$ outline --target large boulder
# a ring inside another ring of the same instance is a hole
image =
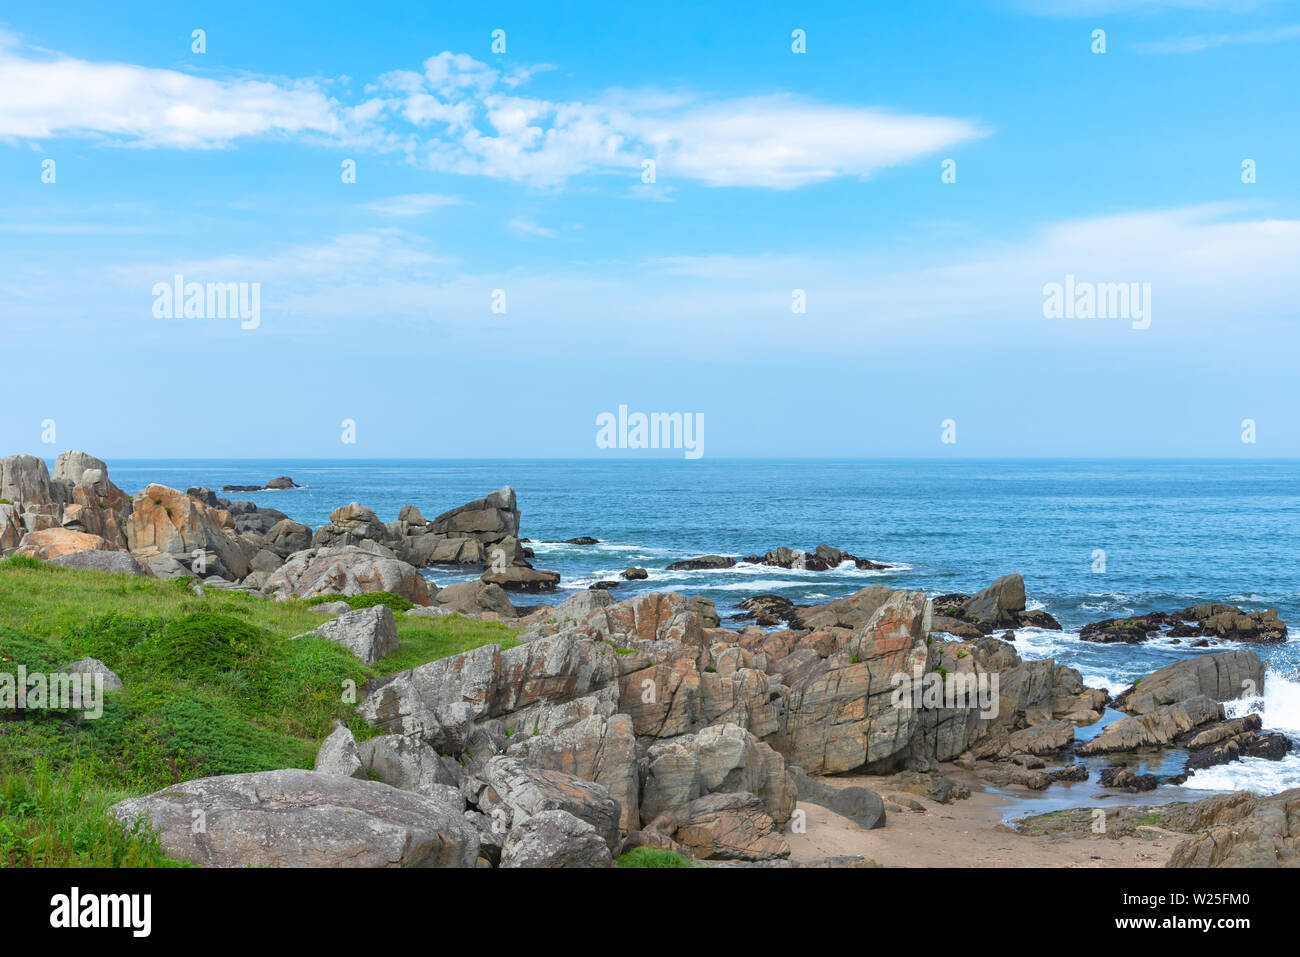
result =
[[[461,809],[445,801],[370,781],[297,769],[288,769],[197,779],[170,786],[145,797],[122,801],[112,808],[117,821],[128,827],[143,817],[159,831],[163,852],[172,857],[208,867],[474,867],[479,851],[479,833],[465,820]]]
[[[450,613],[457,613],[473,617],[479,617],[490,612],[506,619],[517,617],[518,612],[501,585],[480,580],[454,583],[441,588],[437,593],[436,598],[439,607]]]
[[[21,540],[17,550],[19,554],[46,560],[54,560],[77,553],[90,551],[105,552],[112,550],[112,543],[99,536],[63,528],[52,528],[44,530],[29,532]]]
[[[532,766],[564,772],[604,786],[620,807],[620,831],[625,834],[640,827],[640,786],[636,737],[629,715],[612,713],[614,706],[593,696],[564,703],[538,717],[534,726],[540,733],[534,734],[527,726],[512,728],[515,723],[507,718],[503,722],[515,735],[506,753]]]
[[[607,868],[615,866],[610,848],[591,824],[563,810],[553,809],[542,811],[525,819],[509,831],[501,851],[500,866],[506,868]]]
[[[308,526],[286,518],[272,525],[264,535],[263,546],[283,559],[287,559],[291,555],[309,548],[312,540],[312,531]]]
[[[553,591],[559,584],[561,577],[557,572],[538,569],[520,565],[510,565],[500,570],[491,570],[480,576],[483,582],[497,585],[508,591],[532,592]]]
[[[859,786],[832,787],[820,779],[811,778],[795,768],[792,772],[800,801],[819,805],[853,821],[864,829],[876,829],[886,826],[886,814],[883,800],[876,792],[868,788]]]
[[[336,719],[334,729],[318,750],[314,765],[314,770],[321,773],[339,775],[368,781],[365,767],[362,762],[354,736],[344,723]]]
[[[357,546],[341,546],[333,548],[312,548],[291,555],[285,563],[268,577],[263,590],[269,593],[307,598],[323,594],[356,595],[374,591],[388,591],[402,596],[419,605],[428,605],[432,603],[427,582],[416,568],[398,559],[382,557]]]
[[[44,461],[35,456],[22,454],[0,458],[0,499],[19,505],[52,503],[49,471]]]
[[[508,827],[513,828],[542,811],[563,810],[590,824],[612,852],[618,845],[620,830],[620,807],[602,785],[562,772],[529,766],[519,759],[505,755],[498,755],[487,761],[480,774],[487,787],[478,800],[478,809],[491,817],[504,819]]]
[[[1018,573],[999,577],[988,587],[977,593],[962,607],[966,618],[989,628],[1014,627],[1019,623],[1018,615],[1025,610],[1026,596],[1023,578]]]
[[[130,550],[143,561],[155,556],[167,556],[179,562],[201,577],[214,574],[230,580],[243,580],[250,571],[249,562],[254,551],[222,525],[230,520],[227,512],[211,509],[184,493],[162,485],[151,484],[134,497],[127,532]],[[197,567],[196,552],[202,552],[202,571]]]
[[[662,741],[651,746],[647,753],[648,765],[641,800],[642,820],[647,824],[663,812],[710,793],[743,791],[755,794],[778,827],[790,819],[796,800],[795,784],[780,754],[734,723],[707,727],[696,733]]]
[[[500,542],[507,537],[517,537],[520,529],[520,515],[517,505],[515,491],[506,485],[484,497],[444,512],[435,517],[428,525],[429,533],[437,537],[448,538],[472,538],[484,545]]]
[[[346,648],[368,665],[397,651],[398,639],[394,614],[385,604],[371,607],[349,611],[320,625],[311,631],[294,637],[299,638],[311,635],[322,637]]]
[[[85,569],[118,574],[124,574],[139,577],[147,577],[149,573],[134,556],[127,552],[96,549],[90,549],[74,552],[67,552],[52,559],[52,563],[63,567]]]
[[[657,818],[645,831],[665,835],[699,859],[761,861],[787,858],[792,851],[757,795],[741,792],[720,792],[701,797],[682,806],[668,810]]]
[[[1162,706],[1201,696],[1217,701],[1227,701],[1242,697],[1263,694],[1266,668],[1254,651],[1243,649],[1203,655],[1176,661],[1144,677],[1116,699],[1114,707],[1130,714],[1147,714]]]

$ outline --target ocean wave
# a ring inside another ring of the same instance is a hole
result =
[[[1184,785],[1187,789],[1210,791],[1232,791],[1247,790],[1260,794],[1272,794],[1300,786],[1300,753],[1292,753],[1278,761],[1249,757],[1230,763],[1197,771],[1189,777]]]

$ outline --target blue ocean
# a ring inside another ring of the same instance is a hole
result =
[[[1077,640],[1082,624],[1119,615],[1178,609],[1203,601],[1226,601],[1253,610],[1277,608],[1293,636],[1286,644],[1255,646],[1271,664],[1264,698],[1231,706],[1239,710],[1263,708],[1265,726],[1300,739],[1300,655],[1294,637],[1300,624],[1300,461],[1194,460],[111,460],[109,477],[130,494],[152,481],[183,489],[203,485],[231,498],[248,498],[314,527],[326,522],[331,509],[354,500],[369,506],[385,521],[396,519],[401,504],[416,504],[427,518],[505,485],[515,487],[522,516],[521,536],[532,538],[536,567],[558,571],[563,576],[557,595],[517,597],[518,604],[557,600],[596,581],[617,579],[624,567],[642,566],[650,577],[640,582],[623,582],[612,594],[624,598],[641,590],[678,591],[711,597],[724,619],[742,599],[762,592],[784,595],[799,603],[823,602],[876,582],[933,594],[976,591],[1007,572],[1024,575],[1030,608],[1043,608],[1061,621],[1065,632],[1020,629],[1016,649],[1026,658],[1051,657],[1080,670],[1087,683],[1117,692],[1137,678],[1173,660],[1226,647],[1197,651],[1186,644],[1100,645]],[[746,565],[719,571],[666,572],[666,565],[681,558],[713,553],[742,557],[782,546],[811,549],[821,542],[892,567],[884,572],[845,568],[815,572]],[[1279,761],[1248,760],[1199,772],[1188,782],[1187,791],[1251,788],[1270,792],[1300,785],[1300,754]],[[257,493],[221,493],[223,484],[260,484],[281,473],[306,487]],[[477,575],[425,570],[439,585]],[[589,535],[601,541],[588,547],[547,542]]]

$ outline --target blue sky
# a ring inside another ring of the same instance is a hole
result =
[[[616,455],[595,447],[596,415],[619,409],[703,414],[708,456],[1300,456],[1295,368],[1300,295],[1300,5],[1293,3],[998,0],[940,5],[898,4],[477,4],[467,13],[433,5],[131,3],[12,7],[0,17],[0,315],[7,351],[0,450],[46,453],[78,446],[101,456],[508,457]],[[260,283],[260,320],[155,318],[153,286],[180,274],[190,281]],[[1045,318],[1043,287],[1071,275],[1084,282],[1151,284],[1149,327],[1120,318]],[[957,443],[941,443],[943,420],[955,420]],[[1240,441],[1245,418],[1256,421],[1257,443]],[[356,421],[354,445],[341,442],[342,420]],[[342,183],[341,163],[356,161],[356,183]],[[206,53],[192,52],[192,30],[205,30]],[[791,51],[794,29],[806,32],[806,53]],[[943,161],[955,161],[956,183],[941,182]],[[492,312],[493,290],[505,291],[506,313]],[[492,52],[493,30],[505,30],[505,53]],[[1092,53],[1096,29],[1105,30],[1106,53]],[[42,182],[43,161],[54,160],[55,182]],[[790,310],[798,288],[808,311]]]

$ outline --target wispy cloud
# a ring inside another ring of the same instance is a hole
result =
[[[661,198],[674,179],[721,187],[793,188],[838,177],[864,177],[980,138],[988,132],[974,120],[830,103],[789,95],[722,98],[679,92],[596,90],[590,100],[551,100],[517,94],[516,89],[550,66],[519,66],[503,71],[464,54],[445,51],[425,60],[422,71],[391,70],[366,87],[362,101],[348,105],[328,93],[329,82],[265,77],[210,78],[174,70],[26,52],[0,43],[0,138],[36,140],[73,135],[138,147],[191,149],[228,147],[245,137],[281,136],[406,154],[412,162],[434,171],[511,180],[549,188],[586,174],[621,175],[640,183],[646,162],[653,161]],[[391,215],[417,215],[426,211],[417,200],[376,210]]]
[[[1135,44],[1137,52],[1151,54],[1180,54],[1193,53],[1226,46],[1269,44],[1300,38],[1300,25],[1285,26],[1241,32],[1190,36]]]
[[[538,224],[530,218],[525,216],[517,216],[508,221],[507,228],[518,237],[526,239],[535,238],[557,238],[559,234],[556,231]]]
[[[409,217],[425,215],[438,209],[461,204],[463,200],[459,196],[431,193],[417,193],[389,197],[363,204],[363,208],[383,215],[395,217]]]

